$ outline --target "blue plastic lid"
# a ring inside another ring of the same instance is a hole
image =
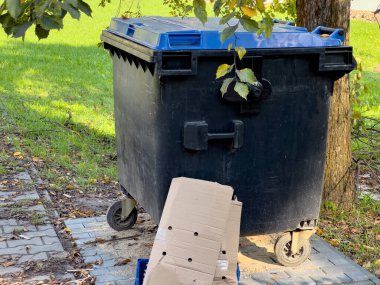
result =
[[[143,17],[141,18],[134,18],[126,20],[118,18],[113,18],[108,31],[119,36],[155,50],[214,50],[227,49],[229,44],[235,42],[235,38],[233,35],[223,43],[220,40],[220,33],[226,26],[219,25],[219,18],[209,18],[207,23],[204,26],[197,18],[153,17]],[[340,46],[344,40],[344,34],[342,29],[337,29],[321,27],[317,27],[314,31],[308,32],[306,28],[292,26],[294,23],[275,20],[274,23],[273,33],[267,40],[264,35],[258,36],[254,33],[248,32],[241,27],[236,31],[237,40],[236,45],[248,48],[279,48]],[[237,23],[237,19],[232,19],[228,24],[233,25]]]

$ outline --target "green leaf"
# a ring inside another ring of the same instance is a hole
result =
[[[242,10],[243,14],[250,18],[255,16],[257,15],[257,11],[256,10],[252,8],[247,6],[244,6],[240,8]]]
[[[1,5],[0,3],[0,14],[1,16],[6,8],[6,7],[3,2]]]
[[[263,20],[261,24],[263,31],[264,29],[265,37],[268,38],[272,35],[271,34],[273,29],[273,22],[271,18],[267,17],[265,18],[263,18]]]
[[[72,5],[73,7],[78,8],[78,0],[64,0],[65,3],[69,5]]]
[[[0,23],[1,23],[3,28],[5,32],[8,36],[12,34],[12,29],[15,24],[15,21],[9,13],[7,13],[0,16]]]
[[[248,97],[249,91],[248,86],[245,84],[240,82],[236,82],[234,89],[240,96],[246,100],[247,100],[247,95]]]
[[[53,0],[42,0],[40,1],[36,1],[35,4],[34,11],[36,18],[41,18],[43,14],[50,5],[52,1]]]
[[[228,52],[230,52],[233,44],[232,41],[228,46]]]
[[[217,79],[224,76],[225,75],[231,71],[233,67],[233,65],[223,64],[218,67],[216,75],[216,79]]]
[[[240,70],[236,70],[236,73],[239,78],[241,82],[249,83],[254,85],[257,81],[257,80],[252,69],[248,68],[247,68]]]
[[[19,25],[14,26],[12,29],[12,34],[14,38],[23,37],[24,37],[27,30],[29,29],[33,22],[26,22]]]
[[[35,30],[35,34],[36,34],[39,40],[44,39],[48,37],[50,31],[43,28],[41,25],[37,24],[36,25]]]
[[[236,15],[236,12],[231,12],[233,13],[230,13],[221,18],[219,22],[220,25],[224,25],[225,24],[230,20]]]
[[[81,0],[78,0],[78,9],[88,16],[92,17],[91,16],[92,14],[92,10],[91,8],[88,4]]]
[[[235,49],[235,50],[238,54],[239,59],[242,60],[242,59],[246,53],[247,52],[245,48],[244,47],[240,47],[236,46]]]
[[[240,21],[241,24],[246,31],[251,32],[256,32],[259,28],[258,23],[254,20],[246,18],[241,18]]]
[[[205,0],[193,0],[194,13],[197,18],[204,24],[207,20],[207,14]]]
[[[219,15],[221,11],[221,7],[222,9],[223,4],[222,0],[216,0],[214,4],[214,5],[213,9],[216,16],[220,16]]]
[[[20,15],[22,10],[21,5],[21,4],[20,0],[5,0],[6,5],[10,15],[15,19]]]
[[[11,14],[7,13],[0,16],[0,22],[3,26],[7,26],[7,25],[10,21],[14,22],[14,19],[9,15]]]
[[[265,6],[263,0],[256,0],[256,5],[258,9],[262,12],[266,11],[265,10]]]
[[[66,10],[71,16],[71,17],[75,19],[79,19],[80,17],[80,13],[77,8],[76,8],[69,4],[63,3],[61,5],[62,9]]]
[[[233,26],[229,26],[224,29],[221,34],[220,37],[222,43],[226,40],[232,36],[237,29],[238,28],[238,24],[237,24]]]
[[[222,97],[223,97],[226,92],[227,92],[229,85],[233,82],[234,78],[227,78],[225,79],[224,79],[223,83],[220,89]]]
[[[62,20],[62,19],[52,16],[46,13],[41,17],[39,23],[44,29],[48,30],[55,29],[59,29],[63,27]]]

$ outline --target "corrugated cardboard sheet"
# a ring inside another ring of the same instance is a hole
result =
[[[236,269],[240,227],[241,203],[236,201],[232,201],[233,191],[231,187],[212,182],[181,177],[182,178],[173,178],[151,254],[150,259],[144,280],[144,285],[176,285],[199,284],[205,285],[218,284],[236,284]]]

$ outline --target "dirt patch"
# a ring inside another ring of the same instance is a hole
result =
[[[376,67],[373,69],[373,72],[380,72],[380,65]]]
[[[376,16],[373,12],[369,11],[353,10],[351,10],[351,14],[350,15],[351,19],[366,21],[371,22],[375,22],[380,21],[380,14],[376,14]]]

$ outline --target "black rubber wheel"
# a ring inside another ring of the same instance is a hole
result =
[[[311,246],[309,240],[304,240],[301,242],[300,251],[298,254],[291,254],[291,233],[286,233],[280,236],[276,242],[274,251],[277,261],[281,264],[287,267],[295,267],[301,264],[308,259],[311,253]]]
[[[121,219],[122,208],[122,204],[121,201],[117,201],[112,205],[108,208],[106,216],[107,220],[108,223],[111,228],[117,231],[122,231],[127,230],[133,227],[133,226],[136,222],[138,214],[137,210],[135,207],[132,211],[128,217],[124,220]]]

